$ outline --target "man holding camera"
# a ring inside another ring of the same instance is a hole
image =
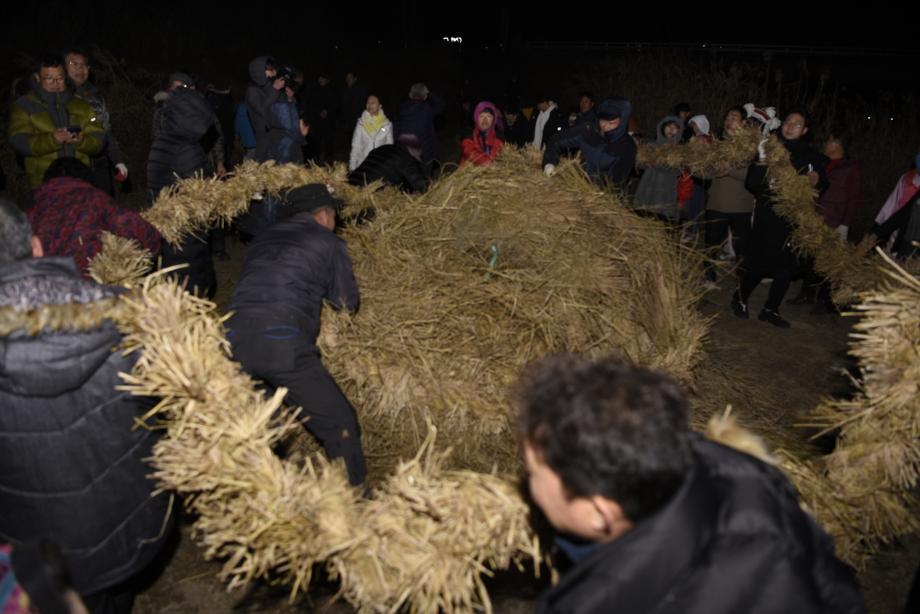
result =
[[[57,157],[75,157],[89,167],[91,156],[101,152],[105,144],[105,130],[90,106],[85,102],[75,97],[66,88],[64,62],[58,57],[49,56],[39,62],[33,75],[32,91],[16,100],[11,111],[8,129],[8,139],[15,152],[24,158],[26,174],[31,188],[35,189],[40,185],[45,171]]]

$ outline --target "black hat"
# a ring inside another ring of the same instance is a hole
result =
[[[622,106],[612,99],[607,99],[600,103],[596,108],[596,115],[599,120],[613,120],[622,118]]]
[[[341,210],[344,205],[343,201],[335,198],[331,195],[325,184],[319,183],[311,183],[289,190],[285,197],[289,210],[291,214],[304,213],[310,213],[324,207],[329,207],[333,209],[337,212]]]
[[[193,78],[185,72],[178,71],[170,74],[168,83],[179,82],[188,87],[195,87],[195,82]]]

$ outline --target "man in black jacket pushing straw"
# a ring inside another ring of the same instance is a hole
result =
[[[251,375],[274,387],[287,387],[287,404],[301,407],[305,426],[321,443],[330,459],[343,458],[352,484],[364,483],[367,471],[356,413],[322,363],[317,342],[323,301],[328,300],[334,308],[356,312],[359,306],[359,292],[344,241],[334,234],[336,214],[342,205],[323,184],[308,184],[287,192],[285,209],[291,217],[273,225],[257,236],[248,248],[242,273],[228,307],[234,314],[228,323],[233,355]]]

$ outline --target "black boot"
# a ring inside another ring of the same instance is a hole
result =
[[[763,308],[759,314],[758,319],[761,321],[767,322],[780,328],[790,328],[792,324],[780,316],[779,312],[771,309]]]

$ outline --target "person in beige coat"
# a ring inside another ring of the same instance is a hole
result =
[[[731,234],[731,247],[738,260],[742,259],[745,243],[750,234],[752,214],[755,202],[754,197],[745,187],[745,181],[748,169],[746,165],[740,168],[731,170],[727,174],[712,178],[705,215],[705,239],[707,248],[714,254]],[[725,135],[742,128],[745,114],[741,107],[732,107],[726,114],[723,125]],[[707,279],[715,281],[715,270],[709,262],[706,266]]]

